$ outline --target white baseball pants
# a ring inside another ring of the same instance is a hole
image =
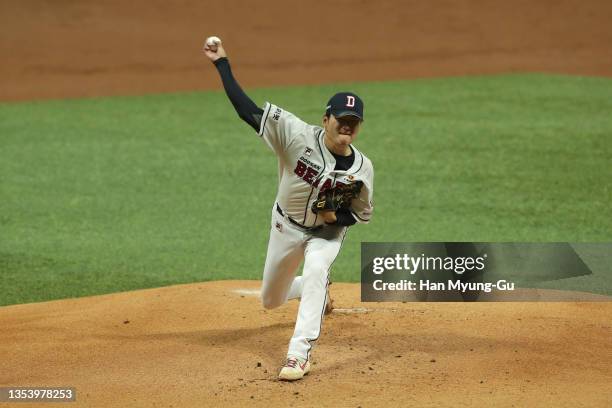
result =
[[[335,226],[326,226],[315,231],[305,231],[292,223],[276,211],[276,203],[273,208],[270,235],[261,291],[261,298],[264,307],[269,309],[279,307],[290,299],[301,298],[294,333],[289,343],[288,355],[309,359],[314,342],[319,338],[326,304],[326,298],[330,269],[340,250],[347,228]],[[298,266],[304,261],[302,276],[295,277]]]

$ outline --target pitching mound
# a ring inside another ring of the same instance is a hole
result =
[[[326,318],[319,346],[315,349],[312,373],[296,384],[275,381],[293,328],[297,301],[272,311],[263,310],[254,292],[260,283],[251,281],[224,281],[0,308],[0,351],[1,359],[0,386],[71,386],[77,389],[77,406],[129,407],[232,406],[331,406],[451,406],[609,406],[612,399],[612,355],[610,349],[612,303],[396,303],[360,303],[357,284],[333,284],[331,292],[338,310]]]

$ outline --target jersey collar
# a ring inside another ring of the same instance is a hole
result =
[[[319,133],[318,140],[319,149],[324,159],[325,165],[327,171],[334,171],[336,161],[332,153],[329,151],[324,142],[325,130],[321,129]],[[353,164],[347,171],[339,171],[338,174],[346,174],[348,175],[355,174],[362,168],[364,159],[362,154],[355,146],[351,144],[355,157]]]

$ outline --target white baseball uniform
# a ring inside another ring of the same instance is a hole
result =
[[[309,125],[290,113],[268,102],[264,110],[259,135],[278,157],[279,173],[279,185],[276,201],[273,207],[269,242],[263,277],[261,294],[264,307],[274,308],[284,304],[288,299],[301,298],[294,334],[289,343],[288,355],[307,359],[314,343],[319,337],[326,304],[330,269],[339,252],[348,227],[325,224],[321,217],[311,211],[312,204],[317,198],[320,191],[332,188],[340,183],[346,184],[360,180],[363,184],[360,194],[351,204],[351,213],[358,223],[369,223],[373,208],[373,167],[371,161],[353,146],[354,162],[348,170],[335,170],[336,160],[324,143],[324,129],[318,126]],[[303,260],[304,264],[302,276],[296,277],[296,271]]]

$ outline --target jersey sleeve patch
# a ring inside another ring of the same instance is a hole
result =
[[[273,111],[271,118],[273,120],[277,122],[280,120],[282,112],[282,109],[278,107],[275,106],[271,111]]]

